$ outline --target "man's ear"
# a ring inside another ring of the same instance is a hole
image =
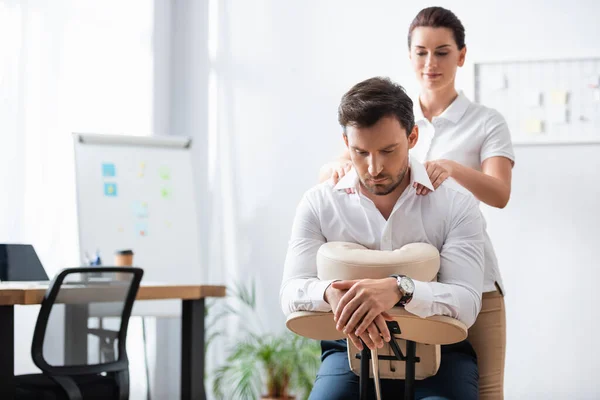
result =
[[[417,143],[419,134],[418,130],[418,126],[419,125],[415,124],[409,136],[408,137],[408,145],[409,149],[412,149],[416,144]]]
[[[347,134],[344,131],[342,134],[344,141],[345,144],[347,149],[349,149],[348,140]]]

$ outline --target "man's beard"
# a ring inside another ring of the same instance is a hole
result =
[[[361,177],[361,184],[371,193],[378,196],[384,196],[389,194],[393,192],[402,182],[408,170],[408,162],[406,167],[398,173],[396,177],[390,183],[386,184],[378,184],[371,182],[369,185],[368,182],[371,179],[379,180],[385,178],[391,178],[390,176],[380,175],[376,177],[369,177],[365,179]]]

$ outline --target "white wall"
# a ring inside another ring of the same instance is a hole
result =
[[[295,2],[226,0],[218,5],[218,18],[208,21],[218,36],[216,56],[207,69],[215,71],[216,91],[198,112],[211,108],[207,134],[186,128],[177,133],[195,135],[208,149],[207,159],[198,159],[198,168],[214,191],[206,194],[219,217],[218,236],[212,238],[223,263],[210,263],[210,268],[237,268],[237,276],[259,275],[260,310],[272,330],[282,330],[284,320],[277,301],[284,257],[295,208],[303,192],[316,182],[318,168],[343,148],[336,116],[339,98],[354,82],[376,75],[388,75],[413,92],[417,89],[407,60],[406,35],[410,21],[427,2],[376,1],[299,1]],[[518,147],[512,203],[504,210],[486,210],[508,292],[508,342],[506,380],[506,398],[596,398],[600,391],[594,372],[599,366],[600,351],[594,341],[598,314],[594,307],[600,300],[594,286],[600,272],[594,268],[596,239],[600,236],[600,213],[597,209],[600,146]],[[600,55],[599,32],[596,16],[600,14],[599,1],[552,1],[510,2],[497,0],[477,3],[464,0],[438,2],[456,12],[467,28],[468,62],[458,76],[458,86],[472,97],[472,61]]]

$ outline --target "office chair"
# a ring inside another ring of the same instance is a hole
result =
[[[368,396],[368,377],[374,378],[376,398],[381,400],[380,379],[404,379],[404,400],[414,399],[415,387],[415,380],[421,380],[436,374],[441,362],[441,345],[460,342],[467,337],[467,329],[463,323],[453,318],[438,315],[427,318],[421,318],[410,313],[401,307],[395,307],[388,312],[394,320],[387,323],[393,339],[381,349],[369,350],[365,345],[361,352],[354,346],[352,341],[347,341],[350,369],[359,376],[360,399],[365,400]],[[440,265],[439,251],[434,247],[424,243],[412,243],[393,251],[371,250],[357,244],[342,242],[330,242],[322,245],[317,254],[318,277],[323,280],[349,280],[370,278],[375,279],[386,278],[393,274],[405,275],[420,281],[436,281]],[[329,312],[297,311],[288,316],[286,326],[296,334],[318,340],[336,340],[345,338],[344,334],[336,330],[333,314]]]
[[[31,349],[32,359],[43,374],[17,375],[17,399],[59,399],[76,400],[99,399],[107,400],[111,399],[126,400],[129,396],[129,382],[128,359],[126,348],[126,338],[129,319],[143,274],[143,269],[131,267],[82,267],[63,270],[53,279],[43,299],[34,332]],[[120,310],[117,333],[114,342],[116,356],[114,360],[103,357],[100,353],[97,360],[90,360],[87,352],[88,336],[94,334],[95,330],[88,330],[88,316],[96,309],[108,308]],[[65,351],[63,359],[52,357],[52,343],[45,340],[49,322],[56,319],[60,322],[67,320],[65,336]]]

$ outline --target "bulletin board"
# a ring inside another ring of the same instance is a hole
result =
[[[474,79],[475,101],[499,111],[506,119],[512,134],[513,143],[517,145],[600,143],[600,58],[581,58],[579,59],[523,61],[483,62],[474,64]]]

